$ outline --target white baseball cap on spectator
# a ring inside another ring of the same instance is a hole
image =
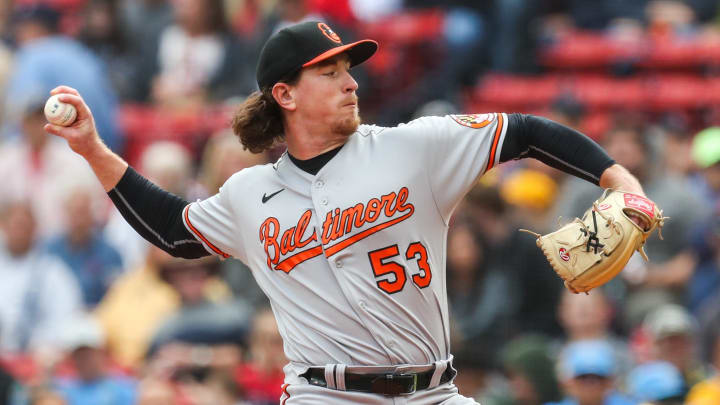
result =
[[[677,335],[691,335],[695,327],[695,322],[691,315],[684,307],[674,304],[666,304],[649,313],[645,318],[643,326],[651,335],[656,340],[662,339],[666,337]]]

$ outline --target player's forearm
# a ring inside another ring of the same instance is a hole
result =
[[[94,148],[83,155],[103,187],[107,193],[116,186],[128,168],[128,164],[118,155],[111,151],[107,146],[100,142]]]
[[[640,183],[635,176],[632,175],[629,171],[619,164],[615,164],[603,171],[599,184],[603,188],[610,188],[644,196],[645,194]]]

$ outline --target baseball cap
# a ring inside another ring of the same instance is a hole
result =
[[[699,132],[693,139],[691,153],[696,164],[702,168],[706,168],[712,166],[720,161],[720,127],[710,127]]]
[[[682,396],[685,392],[685,384],[682,375],[675,366],[667,362],[658,361],[641,365],[633,369],[628,376],[627,381],[629,394],[642,401],[657,401]]]
[[[693,330],[694,322],[692,317],[684,307],[674,304],[666,304],[647,314],[644,322],[644,326],[654,339],[662,339],[666,337],[676,335],[691,334]]]
[[[66,350],[72,351],[84,347],[100,349],[104,346],[105,336],[103,331],[97,320],[89,315],[77,315],[68,320],[60,333],[59,339]]]
[[[366,39],[343,45],[341,38],[326,23],[318,21],[309,21],[286,27],[270,37],[263,47],[259,59],[256,72],[257,81],[260,88],[270,87],[289,74],[344,52],[350,57],[351,67],[363,62],[376,52],[378,45],[376,41]]]
[[[616,370],[615,355],[612,347],[608,342],[600,340],[585,340],[571,343],[564,349],[561,359],[560,366],[560,373],[566,378],[573,378],[584,375],[595,375],[605,377],[613,376]]]
[[[17,25],[28,22],[34,22],[42,25],[51,31],[57,31],[60,20],[60,13],[54,8],[46,4],[40,3],[36,4],[30,4],[18,6],[13,12],[11,19],[11,22]]]

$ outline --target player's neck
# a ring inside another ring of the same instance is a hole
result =
[[[289,125],[286,129],[285,138],[289,153],[294,157],[300,160],[307,160],[343,145],[347,140],[349,136],[333,133],[327,129],[324,131],[318,128],[294,127]]]

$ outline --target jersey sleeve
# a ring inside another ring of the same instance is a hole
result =
[[[183,211],[183,221],[185,226],[203,245],[208,252],[223,258],[234,257],[244,261],[242,246],[239,239],[234,211],[228,201],[227,193],[225,191],[227,184],[217,194],[204,200],[188,204]]]
[[[429,144],[425,145],[428,164],[426,168],[432,193],[439,211],[447,224],[454,208],[479,177],[499,163],[502,144],[507,130],[507,115],[503,113],[451,115],[441,117],[423,117],[424,125],[428,126],[427,140]]]

